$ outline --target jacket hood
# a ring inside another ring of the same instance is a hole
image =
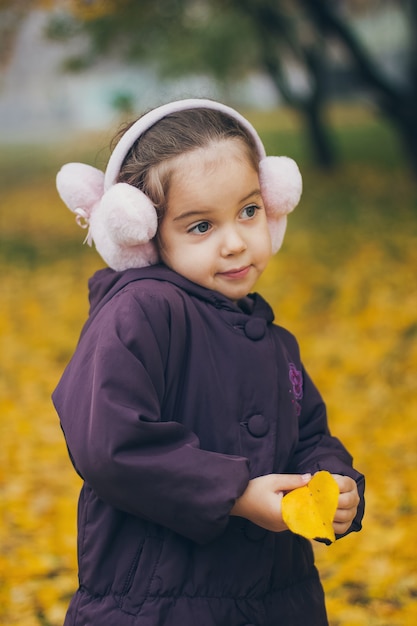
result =
[[[96,272],[89,281],[89,298],[90,304],[89,319],[94,318],[100,309],[119,291],[131,282],[139,280],[154,280],[171,283],[193,296],[212,304],[216,308],[253,315],[264,318],[269,323],[274,320],[274,314],[268,303],[257,293],[251,294],[239,301],[238,305],[217,291],[210,290],[190,281],[163,264],[143,268],[131,269],[119,272],[113,270],[109,268],[105,268]]]

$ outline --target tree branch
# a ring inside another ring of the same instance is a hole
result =
[[[354,62],[358,73],[363,79],[367,85],[380,92],[383,96],[391,101],[398,99],[398,88],[391,83],[386,76],[384,76],[365,48],[349,26],[340,16],[334,7],[334,3],[327,0],[297,0],[310,15],[312,20],[316,25],[319,31],[336,36],[340,42],[344,45]]]

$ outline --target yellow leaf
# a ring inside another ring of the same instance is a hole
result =
[[[337,483],[330,473],[326,471],[321,471],[314,475],[306,486],[293,490],[284,496],[282,502],[282,512],[283,520],[291,531],[310,539],[321,539],[331,543],[335,541],[335,536],[332,523],[337,508],[339,493],[339,488]]]

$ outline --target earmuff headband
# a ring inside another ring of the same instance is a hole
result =
[[[219,111],[238,121],[250,134],[255,142],[260,160],[265,157],[265,149],[261,140],[255,129],[249,121],[232,108],[215,101],[204,99],[185,99],[165,104],[150,111],[137,120],[126,132],[122,137],[114,149],[110,157],[105,173],[104,186],[106,190],[116,182],[118,176],[124,160],[130,149],[138,138],[142,135],[159,121],[173,113],[193,109],[204,108]]]

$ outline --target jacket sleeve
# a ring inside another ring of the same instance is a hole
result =
[[[302,374],[303,385],[302,398],[300,402],[299,429],[298,442],[293,455],[289,471],[297,473],[315,473],[320,470],[326,470],[331,473],[349,476],[355,480],[360,498],[357,514],[350,527],[344,535],[361,530],[361,523],[364,513],[364,496],[365,480],[363,475],[354,469],[352,456],[338,439],[331,435],[328,424],[326,407],[320,394],[300,361],[299,362],[298,345],[296,351],[298,366]]]
[[[166,304],[157,303],[145,312],[137,300],[122,292],[113,298],[83,337],[53,396],[54,403],[59,415],[71,458],[77,471],[103,501],[130,514],[158,523],[197,542],[204,543],[214,538],[225,529],[234,500],[242,494],[249,480],[248,460],[242,457],[224,455],[201,449],[196,435],[177,421],[163,421],[163,405],[166,388],[165,369],[168,360],[176,349],[170,338],[169,312]],[[176,344],[181,342],[181,324],[176,324]]]

